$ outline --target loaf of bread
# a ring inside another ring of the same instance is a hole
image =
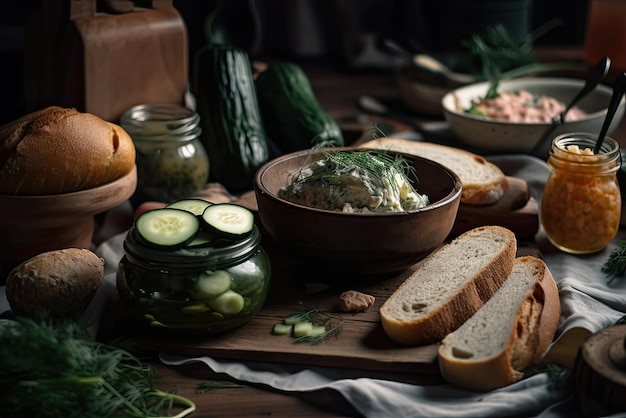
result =
[[[461,149],[432,143],[390,138],[381,138],[366,142],[359,146],[367,148],[382,148],[423,157],[439,163],[454,171],[460,178],[462,185],[461,203],[472,205],[487,205],[495,203],[501,199],[505,192],[507,187],[506,177],[499,167],[487,161],[483,157]]]
[[[104,260],[88,249],[69,248],[41,253],[22,263],[10,271],[6,281],[6,294],[10,307],[16,315],[33,317],[44,313],[52,317],[57,317],[75,315],[82,313],[91,301],[103,280],[104,272]]]
[[[50,107],[31,113],[0,128],[0,194],[9,195],[47,195],[65,193],[83,190],[106,184],[123,176],[131,171],[135,163],[135,148],[131,138],[121,127],[88,113],[82,113],[72,108]]]
[[[515,235],[506,228],[498,226],[483,226],[467,231],[443,246],[424,260],[416,269],[385,302],[380,309],[381,323],[386,334],[395,342],[406,345],[423,345],[438,342],[448,334],[456,329],[477,311],[497,290],[511,272],[516,255],[517,245]]]
[[[449,383],[461,388],[476,391],[487,391],[506,386],[519,380],[524,376],[524,371],[539,364],[555,335],[559,323],[560,307],[558,290],[550,271],[542,260],[531,256],[517,258],[509,278],[485,305],[459,328],[445,337],[438,349],[440,368],[443,378]]]

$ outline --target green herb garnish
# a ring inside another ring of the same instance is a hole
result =
[[[626,275],[626,240],[621,240],[618,247],[613,250],[603,265],[601,271],[607,275],[605,276],[609,279],[608,283],[611,283],[615,278],[620,277]]]
[[[314,181],[324,180],[332,182],[341,176],[353,172],[366,177],[373,181],[386,182],[396,188],[400,187],[398,180],[404,180],[410,186],[411,192],[415,192],[409,175],[413,174],[413,177],[417,179],[414,168],[406,159],[399,155],[392,155],[383,151],[369,150],[361,151],[343,151],[331,152],[323,151],[325,165],[314,168],[311,174],[306,176],[299,175],[293,180],[293,185]],[[305,169],[313,167],[305,165],[300,172]]]
[[[480,59],[483,75],[486,80],[497,80],[503,71],[529,64],[535,61],[532,54],[533,46],[533,37],[529,35],[519,38],[511,36],[503,25],[497,24],[486,29],[486,34],[484,38],[478,35],[471,36],[469,47],[471,54],[476,56]]]
[[[343,329],[343,319],[341,316],[319,308],[312,308],[310,309],[296,312],[291,314],[284,318],[282,322],[275,326],[282,328],[284,325],[290,327],[288,332],[281,332],[278,334],[288,333],[292,336],[294,343],[306,343],[318,344],[332,337],[338,338]],[[307,326],[312,331],[304,333],[299,333],[297,329],[301,325],[303,329]],[[319,332],[313,331],[319,328]]]
[[[138,417],[159,417],[168,416],[174,407],[184,406],[184,410],[173,417],[184,417],[196,410],[195,404],[184,397],[156,389],[154,385],[156,378],[156,371],[125,350],[95,341],[87,336],[86,327],[80,321],[62,320],[53,323],[49,320],[20,318],[0,325],[0,416],[9,418],[26,416],[39,417],[69,418],[125,416]]]
[[[198,384],[197,389],[197,393],[204,394],[217,389],[242,388],[246,386],[233,382],[223,381],[207,380],[209,381],[204,381]]]
[[[491,81],[489,89],[484,99],[492,99],[498,96],[498,88],[500,80],[526,76],[547,71],[575,70],[580,68],[577,63],[557,62],[540,63],[536,61],[533,51],[535,40],[563,23],[558,19],[553,19],[526,35],[521,37],[511,36],[503,25],[497,24],[487,28],[484,37],[477,35],[472,36],[465,44],[469,49],[472,56],[478,58],[484,81]]]

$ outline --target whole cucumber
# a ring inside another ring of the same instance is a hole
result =
[[[202,133],[201,138],[210,160],[210,181],[219,182],[231,192],[241,192],[253,189],[253,179],[257,169],[269,160],[269,149],[265,130],[259,108],[251,66],[247,52],[239,48],[224,44],[210,44],[197,51],[195,58],[194,75],[192,89],[196,98],[197,110],[201,120]]]
[[[321,146],[327,146],[336,147],[345,145],[342,132],[335,120],[322,108],[314,93],[309,80],[302,68],[297,64],[289,62],[277,62],[269,65],[267,69],[258,75],[256,81],[258,100],[265,128],[269,138],[285,153]]]

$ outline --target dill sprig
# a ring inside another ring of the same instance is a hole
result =
[[[195,411],[195,403],[181,396],[155,389],[156,371],[123,349],[98,342],[88,337],[84,321],[64,320],[31,319],[21,317],[0,326],[0,416],[9,418],[26,416],[49,417],[109,417],[121,414],[133,417],[162,417],[171,412],[174,406],[184,406],[184,410],[173,417],[183,417]]]
[[[310,322],[315,325],[324,327],[324,332],[320,334],[311,336],[310,335],[293,337],[293,343],[310,343],[314,345],[318,344],[332,337],[337,338],[339,337],[343,330],[343,318],[339,315],[318,307],[295,312],[287,316],[290,323],[303,322]]]
[[[332,337],[337,338],[339,337],[343,329],[343,319],[338,315],[329,312],[322,309],[316,308],[303,313],[302,320],[307,320],[316,325],[321,325],[325,327],[325,332],[319,335],[313,336],[301,336],[294,338],[293,343],[302,343],[306,342],[314,344],[318,344]]]
[[[358,174],[367,176],[370,180],[379,182],[383,185],[385,181],[393,187],[399,188],[399,179],[405,180],[407,184],[411,187],[411,191],[416,192],[413,188],[411,176],[417,180],[414,167],[402,156],[389,154],[384,151],[370,150],[363,150],[361,151],[341,151],[333,152],[323,151],[325,161],[326,165],[318,169],[314,169],[310,175],[306,176],[299,175],[294,179],[293,184],[323,180],[332,181],[348,173],[355,172]],[[400,179],[396,176],[400,175]]]
[[[234,382],[224,381],[211,380],[207,380],[202,382],[198,384],[197,389],[197,393],[201,394],[205,394],[209,392],[217,389],[238,388],[243,388],[246,386]]]
[[[606,276],[609,280],[608,283],[611,283],[614,279],[626,275],[626,240],[620,240],[618,247],[613,250],[601,268],[601,270]]]

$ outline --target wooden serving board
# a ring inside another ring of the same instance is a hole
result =
[[[395,380],[428,383],[440,381],[437,357],[437,344],[418,347],[407,347],[396,344],[387,337],[380,323],[379,309],[400,284],[412,273],[419,263],[399,275],[375,282],[333,282],[329,275],[321,268],[305,264],[284,254],[269,238],[263,237],[263,245],[270,255],[272,266],[272,279],[270,293],[262,310],[246,325],[221,335],[202,338],[192,338],[169,335],[140,335],[139,347],[150,351],[189,356],[209,356],[226,360],[271,362],[311,367],[336,367],[353,370],[351,377],[388,377],[390,373]],[[511,177],[506,196],[497,205],[460,208],[455,231],[459,233],[475,225],[500,223],[525,235],[536,226],[536,204],[529,198],[525,182]],[[343,330],[340,336],[315,345],[294,342],[290,336],[279,336],[272,334],[273,326],[287,316],[311,307],[316,307],[340,314],[344,318]],[[101,339],[108,340],[123,336],[137,338],[137,330],[130,327],[118,300],[114,300],[100,323]],[[338,308],[339,296],[344,290],[356,290],[375,296],[375,305],[366,312],[352,313],[340,313]],[[256,209],[254,193],[247,193],[237,201],[252,209]],[[533,254],[536,248],[519,245],[518,254]]]
[[[315,271],[280,253],[272,243],[264,241],[263,245],[269,253],[272,263],[272,279],[270,293],[264,307],[250,322],[239,328],[216,336],[204,337],[182,337],[165,334],[140,336],[139,347],[151,351],[190,356],[208,356],[230,360],[271,362],[305,366],[340,367],[346,369],[354,369],[359,377],[374,376],[381,372],[412,376],[414,382],[419,375],[427,380],[438,379],[437,345],[417,347],[405,347],[392,342],[385,334],[380,324],[379,307],[406,278],[413,268],[397,276],[377,282],[332,284],[325,282],[323,272]],[[273,335],[272,330],[275,325],[291,314],[311,307],[318,307],[341,315],[344,321],[342,333],[336,338],[332,338],[315,345],[308,343],[294,343],[292,337],[287,335]],[[102,319],[100,339],[109,340],[120,336],[137,338],[137,330],[130,327],[116,298]],[[375,305],[367,311],[356,313],[343,313],[338,310],[339,293],[350,289],[362,291],[376,297]]]

